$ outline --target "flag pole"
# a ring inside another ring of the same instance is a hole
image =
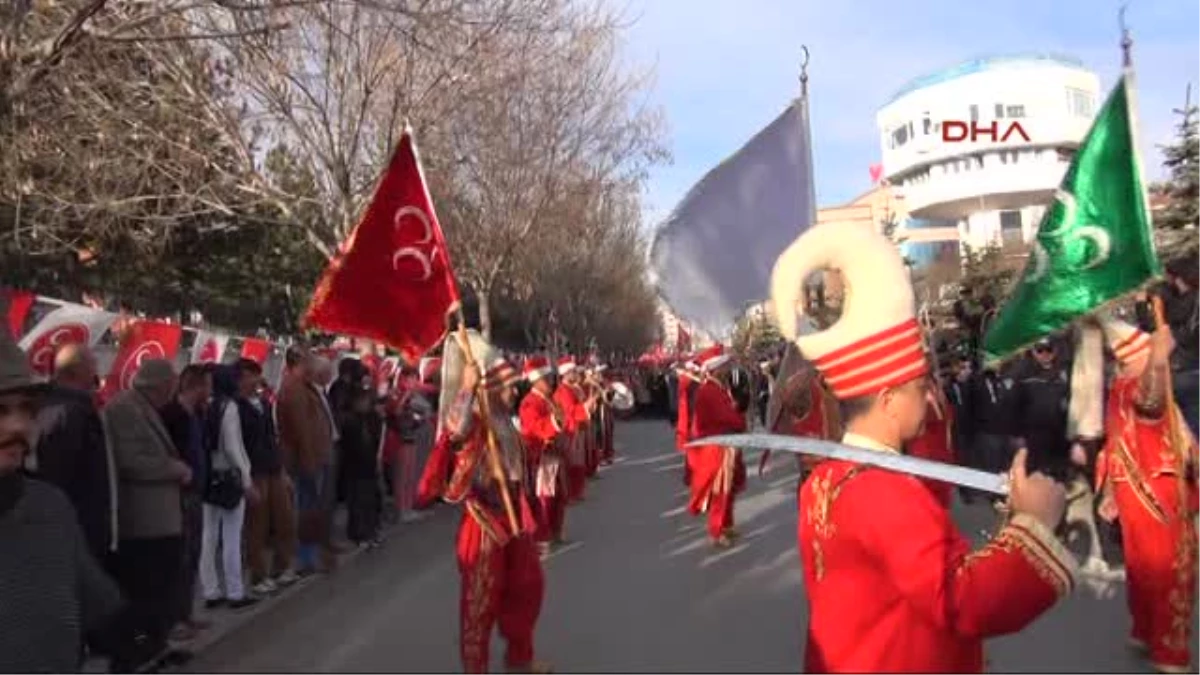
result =
[[[448,282],[454,302],[447,314],[455,315],[457,322],[455,336],[461,348],[468,367],[474,367],[480,372],[480,381],[474,393],[478,411],[481,417],[486,440],[486,452],[489,469],[498,485],[502,503],[515,537],[520,531],[520,526],[509,489],[508,480],[500,460],[499,451],[493,427],[487,389],[485,385],[486,365],[479,364],[473,352],[466,333],[466,323],[460,295],[453,275],[449,275]],[[431,210],[435,208],[427,183],[412,127],[406,118],[402,135],[409,136],[421,186]],[[451,265],[448,249],[438,228],[438,238],[443,250],[447,266]]]

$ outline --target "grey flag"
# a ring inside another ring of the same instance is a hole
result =
[[[673,311],[704,331],[722,336],[750,305],[769,298],[769,279],[778,255],[815,221],[816,212],[807,103],[803,99],[796,101],[737,152],[709,172],[685,196],[656,234],[651,252],[651,263],[657,290]]]

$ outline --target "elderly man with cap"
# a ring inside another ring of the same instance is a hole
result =
[[[982,672],[984,638],[1022,630],[1073,588],[1077,570],[1073,558],[1052,534],[1066,508],[1063,488],[1047,477],[1025,472],[1025,451],[1021,451],[1010,467],[1012,517],[991,542],[975,553],[955,525],[947,508],[921,479],[840,460],[822,461],[805,480],[799,502],[799,537],[810,617],[805,654],[807,672]],[[903,453],[905,445],[919,434],[927,409],[928,367],[907,271],[892,242],[870,228],[818,226],[807,231],[779,257],[773,274],[772,295],[781,330],[811,359],[841,403],[846,430],[842,443],[882,453]],[[848,291],[841,319],[826,331],[796,338],[796,313],[803,283],[812,273],[829,267],[840,272]]]
[[[41,386],[35,382],[25,354],[18,348],[7,331],[0,331],[0,672],[77,672],[81,667],[83,632],[101,629],[120,607],[120,592],[95,561],[82,534],[70,501],[57,487],[22,475],[21,466],[30,449]]]
[[[180,454],[158,411],[170,402],[178,379],[170,362],[162,359],[145,360],[135,375],[131,389],[117,394],[102,411],[118,478],[118,544],[110,569],[130,602],[124,621],[123,640],[112,666],[115,671],[135,670],[164,654],[175,608],[169,600],[178,593],[177,585],[182,582],[183,533],[181,488],[192,481],[192,469]],[[181,661],[191,656],[181,651],[167,654],[172,661]]]
[[[1190,648],[1196,601],[1197,564],[1196,483],[1197,445],[1179,410],[1168,397],[1170,359],[1175,346],[1169,325],[1160,325],[1152,336],[1114,318],[1103,321],[1104,334],[1120,368],[1109,393],[1106,418],[1107,439],[1096,465],[1097,488],[1103,496],[1099,510],[1100,517],[1110,521],[1120,517],[1128,583],[1127,598],[1132,621],[1130,640],[1158,672],[1175,673],[1192,672]]]

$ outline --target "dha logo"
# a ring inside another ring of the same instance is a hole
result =
[[[995,120],[985,126],[973,121],[969,122],[960,120],[944,120],[941,125],[942,139],[945,143],[978,142],[980,137],[986,137],[992,142],[1008,142],[1014,135],[1018,135],[1024,142],[1029,142],[1031,138],[1018,121],[1011,121],[1001,135],[999,125]]]

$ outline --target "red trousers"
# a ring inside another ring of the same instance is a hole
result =
[[[514,538],[501,547],[487,537],[469,514],[464,514],[458,532],[456,550],[461,579],[460,612],[460,653],[465,673],[487,673],[490,665],[489,650],[493,627],[497,626],[507,645],[505,664],[509,669],[527,668],[534,658],[534,634],[544,595],[544,578],[538,553],[532,537],[525,535]]]
[[[548,542],[562,539],[565,521],[566,505],[566,499],[563,494],[539,497],[541,509],[538,531],[536,538],[538,542]]]
[[[1114,497],[1118,505],[1127,575],[1127,600],[1132,619],[1132,637],[1147,646],[1149,659],[1153,664],[1187,668],[1190,664],[1190,630],[1196,599],[1197,564],[1197,534],[1194,516],[1181,516],[1178,486],[1175,476],[1161,476],[1147,481],[1168,517],[1165,523],[1154,517],[1127,482],[1114,483]]]
[[[567,466],[567,493],[568,501],[574,502],[582,499],[585,495],[587,479],[587,467],[583,465],[575,465],[571,464]]]
[[[688,508],[693,515],[706,511],[709,536],[715,539],[734,525],[733,511],[736,496],[745,486],[745,468],[740,454],[735,454],[731,463],[726,467],[727,450],[717,446],[703,446],[688,449],[688,465],[690,469],[691,495]],[[725,470],[732,470],[732,475],[725,475]]]
[[[605,463],[611,463],[615,457],[614,436],[614,420],[610,411],[603,416],[602,454],[602,458]]]

